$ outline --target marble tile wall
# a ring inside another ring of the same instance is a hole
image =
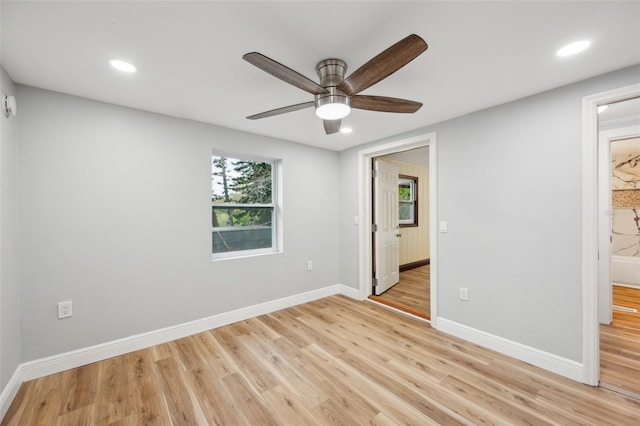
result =
[[[640,257],[640,154],[632,154],[612,156],[612,255]]]
[[[612,212],[612,255],[625,256],[640,256],[640,209],[613,209]]]
[[[636,189],[640,189],[640,154],[634,154],[617,155],[612,157],[612,190]]]

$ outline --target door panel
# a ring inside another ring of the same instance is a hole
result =
[[[399,170],[397,166],[375,158],[374,163],[375,176],[374,181],[374,221],[377,229],[374,234],[375,254],[375,277],[378,283],[374,288],[374,294],[379,295],[399,282],[399,247],[398,240],[399,236],[398,215],[398,178]]]

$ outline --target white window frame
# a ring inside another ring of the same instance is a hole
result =
[[[232,259],[277,253],[282,252],[282,239],[283,235],[282,228],[282,201],[281,197],[282,191],[281,185],[282,165],[282,161],[278,159],[249,156],[242,154],[221,151],[214,149],[211,153],[211,162],[214,157],[223,157],[245,161],[270,163],[272,176],[271,203],[267,204],[218,203],[214,206],[224,208],[269,207],[272,209],[271,234],[272,246],[267,248],[252,249],[215,253],[211,253],[213,261]],[[213,233],[215,228],[210,224],[210,232]],[[211,224],[211,217],[208,222]],[[221,227],[218,229],[225,229]]]

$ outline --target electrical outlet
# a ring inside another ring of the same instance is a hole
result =
[[[313,263],[310,259],[307,263],[307,269],[308,271],[312,271],[313,269]]]
[[[58,305],[58,317],[59,319],[71,317],[72,315],[72,301],[67,301],[63,302],[59,302]]]
[[[460,300],[467,301],[469,300],[468,289],[469,288],[462,288],[462,286],[459,290],[459,296]]]

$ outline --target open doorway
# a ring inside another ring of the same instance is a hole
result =
[[[640,97],[640,83],[584,97],[583,100],[583,145],[582,156],[583,170],[582,247],[582,299],[583,303],[582,364],[583,382],[596,387],[600,383],[600,323],[602,312],[599,302],[603,298],[598,294],[603,291],[600,283],[610,281],[611,243],[611,199],[603,195],[611,192],[610,186],[602,186],[605,179],[610,179],[611,171],[609,145],[600,142],[607,139],[599,137],[598,109],[604,106]]]
[[[598,114],[600,188],[599,192],[600,216],[600,255],[598,293],[600,385],[620,393],[640,399],[640,292],[640,98],[634,98],[599,106]]]
[[[371,165],[374,158],[424,148],[428,159],[428,175],[426,186],[425,205],[429,214],[427,220],[429,256],[429,312],[431,319],[431,323],[434,328],[437,317],[437,250],[436,227],[436,176],[437,153],[435,133],[429,133],[364,149],[358,152],[359,168],[359,215],[362,219],[359,229],[359,245],[360,257],[359,261],[360,289],[360,294],[363,299],[369,298],[372,294],[374,276],[373,271],[374,259],[373,242],[373,213],[372,180],[373,174]]]
[[[381,201],[375,196],[378,189],[374,179],[372,198],[374,203],[372,223],[377,224],[380,229],[374,231],[373,245],[374,261],[373,267],[374,281],[377,285],[373,286],[370,299],[425,319],[430,320],[430,283],[429,218],[429,147],[421,147],[373,158],[375,171],[382,164],[394,171],[395,175],[393,181],[397,218],[393,224],[391,236],[396,244],[397,262],[381,262],[379,258],[389,257],[376,249],[377,239],[384,230],[380,224],[381,219],[375,207]],[[397,265],[397,281],[383,286],[378,276],[380,262],[384,266]],[[378,181],[383,177],[377,176]]]

